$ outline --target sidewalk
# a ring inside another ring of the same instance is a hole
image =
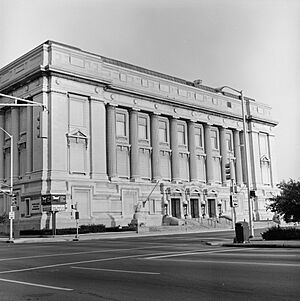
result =
[[[236,247],[255,248],[300,248],[300,240],[278,240],[270,241],[254,239],[250,239],[250,241],[249,242],[241,243],[227,243],[221,244],[222,246],[231,247]]]
[[[99,233],[79,234],[79,241],[94,240],[113,239],[117,239],[133,237],[135,238],[168,235],[173,235],[195,233],[199,233],[210,232],[210,233],[222,231],[222,230],[219,229],[213,230],[212,229],[208,231],[198,231],[176,232],[138,233],[134,231],[122,232],[105,232]],[[265,241],[260,238],[252,238],[249,242],[241,243],[226,243],[219,241],[211,242],[207,242],[206,245],[231,247],[260,248],[300,248],[300,241],[293,240],[289,241]],[[23,237],[14,239],[14,243],[43,243],[66,242],[72,242],[76,235],[58,235],[54,237],[50,236],[46,237]],[[0,237],[0,243],[6,243],[10,239],[7,237]],[[225,229],[223,231],[229,231]]]

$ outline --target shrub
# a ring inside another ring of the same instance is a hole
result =
[[[9,218],[8,214],[4,213],[1,215],[0,216],[0,224],[5,224],[9,222]]]
[[[105,232],[105,225],[101,224],[97,225],[92,224],[94,225],[81,225],[78,230],[79,234],[92,233]],[[21,230],[20,233],[22,235],[52,235],[52,229],[32,230],[34,229],[30,230]],[[56,234],[59,235],[76,234],[76,228],[64,228],[60,229],[56,229]]]
[[[261,234],[263,239],[268,240],[300,240],[300,229],[299,229],[292,227],[282,228],[278,226],[276,226],[269,228],[269,229]]]

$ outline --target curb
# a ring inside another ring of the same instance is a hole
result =
[[[271,244],[264,243],[260,244],[250,243],[236,243],[226,244],[228,243],[222,244],[222,243],[219,245],[226,247],[235,247],[254,248],[300,248],[300,243],[296,245],[290,244],[286,244],[284,243],[280,244],[275,244],[269,243]]]

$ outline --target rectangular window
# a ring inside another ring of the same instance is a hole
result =
[[[232,136],[231,133],[226,133],[226,139],[227,151],[232,152],[233,150]]]
[[[116,136],[119,137],[126,137],[126,115],[123,113],[116,113]]]
[[[178,145],[185,145],[185,126],[182,124],[178,124],[177,131],[178,141]]]
[[[269,157],[268,139],[268,138],[267,134],[263,133],[259,133],[259,137],[260,151],[260,156],[266,155],[265,156]]]
[[[218,134],[217,130],[211,130],[211,145],[213,149],[219,149],[218,144]]]
[[[159,138],[160,142],[162,142],[167,143],[168,141],[167,128],[168,130],[167,126],[167,122],[165,121],[161,121],[160,119],[159,124]]]
[[[202,128],[200,127],[195,127],[195,143],[196,147],[203,147],[203,137]]]
[[[147,140],[148,138],[148,129],[147,118],[145,117],[139,116],[138,121],[138,133],[139,139],[143,139]]]
[[[26,216],[30,216],[30,198],[26,198],[25,201],[25,214]]]

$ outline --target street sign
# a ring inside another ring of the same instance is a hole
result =
[[[11,220],[15,219],[15,212],[14,211],[10,211],[9,214],[9,219]]]
[[[51,207],[51,211],[65,211],[66,209],[66,205],[64,204],[52,204]]]
[[[51,210],[51,205],[42,205],[42,211],[45,212],[50,212]]]

